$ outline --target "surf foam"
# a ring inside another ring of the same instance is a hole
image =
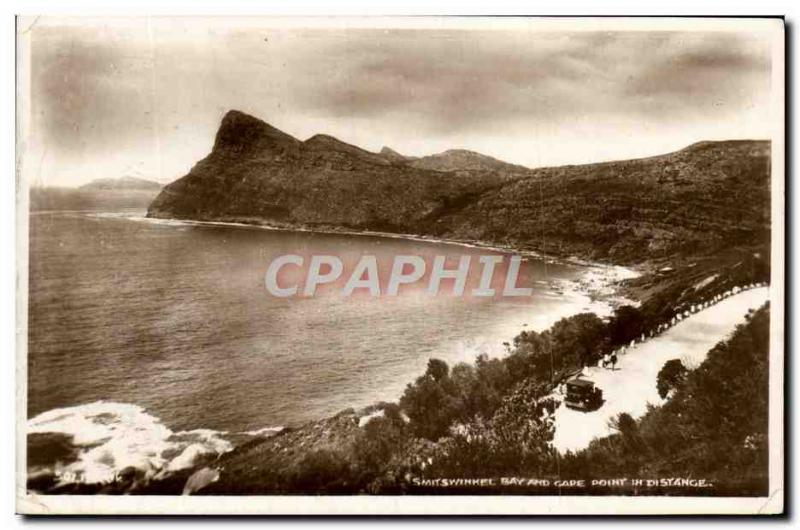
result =
[[[93,403],[51,410],[28,420],[28,436],[39,434],[59,434],[68,436],[76,450],[68,461],[58,460],[31,468],[29,472],[53,471],[61,484],[73,482],[92,484],[113,482],[123,470],[135,470],[137,475],[149,479],[161,472],[172,472],[193,466],[201,456],[220,455],[233,449],[233,444],[222,437],[225,433],[207,429],[173,432],[156,417],[147,413],[143,407],[125,403],[99,401]]]

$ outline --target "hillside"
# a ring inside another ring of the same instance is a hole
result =
[[[535,249],[548,254],[571,255],[620,263],[635,263],[650,259],[709,253],[734,246],[743,246],[769,242],[770,166],[770,143],[763,141],[699,142],[677,152],[651,158],[596,164],[538,169],[528,178],[518,180],[486,193],[464,208],[448,213],[437,220],[436,231],[449,237],[491,240]]]
[[[290,226],[388,231],[513,246],[554,255],[632,264],[714,252],[735,247],[752,247],[769,242],[770,144],[766,141],[701,142],[670,154],[634,160],[530,170],[467,151],[451,151],[414,160],[387,149],[375,154],[325,135],[317,135],[303,142],[245,113],[230,111],[223,119],[211,153],[193,167],[189,174],[167,186],[149,207],[149,217],[248,222]]]

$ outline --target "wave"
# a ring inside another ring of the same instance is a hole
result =
[[[132,475],[145,480],[162,478],[177,471],[192,468],[203,458],[214,458],[230,451],[235,447],[234,441],[243,437],[266,436],[279,432],[281,428],[270,427],[243,433],[231,433],[209,429],[198,429],[175,432],[165,426],[159,418],[146,412],[142,406],[126,403],[99,401],[92,403],[50,410],[28,420],[28,475],[53,474],[58,486],[71,483],[104,484],[115,482],[119,477]]]
[[[278,427],[265,427],[260,429],[248,431],[244,431],[237,433],[240,434],[250,436],[259,436],[272,435],[280,432],[284,429],[283,425]]]

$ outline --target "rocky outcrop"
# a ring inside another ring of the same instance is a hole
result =
[[[331,417],[308,423],[296,429],[286,429],[274,436],[255,439],[227,454],[215,464],[220,472],[214,481],[208,481],[204,488],[195,490],[202,494],[260,494],[301,493],[305,490],[323,488],[325,481],[346,472],[345,455],[351,453],[360,431],[358,414],[352,409],[347,409]],[[306,480],[316,483],[313,487]]]

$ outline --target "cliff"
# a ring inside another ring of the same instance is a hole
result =
[[[497,185],[500,179],[489,173],[465,177],[410,167],[324,135],[316,135],[303,143],[257,119],[232,110],[224,117],[211,153],[193,167],[189,174],[167,186],[150,206],[147,216],[204,220],[255,220],[277,223],[332,226],[402,232],[414,227],[429,227],[449,205],[462,202]]]

